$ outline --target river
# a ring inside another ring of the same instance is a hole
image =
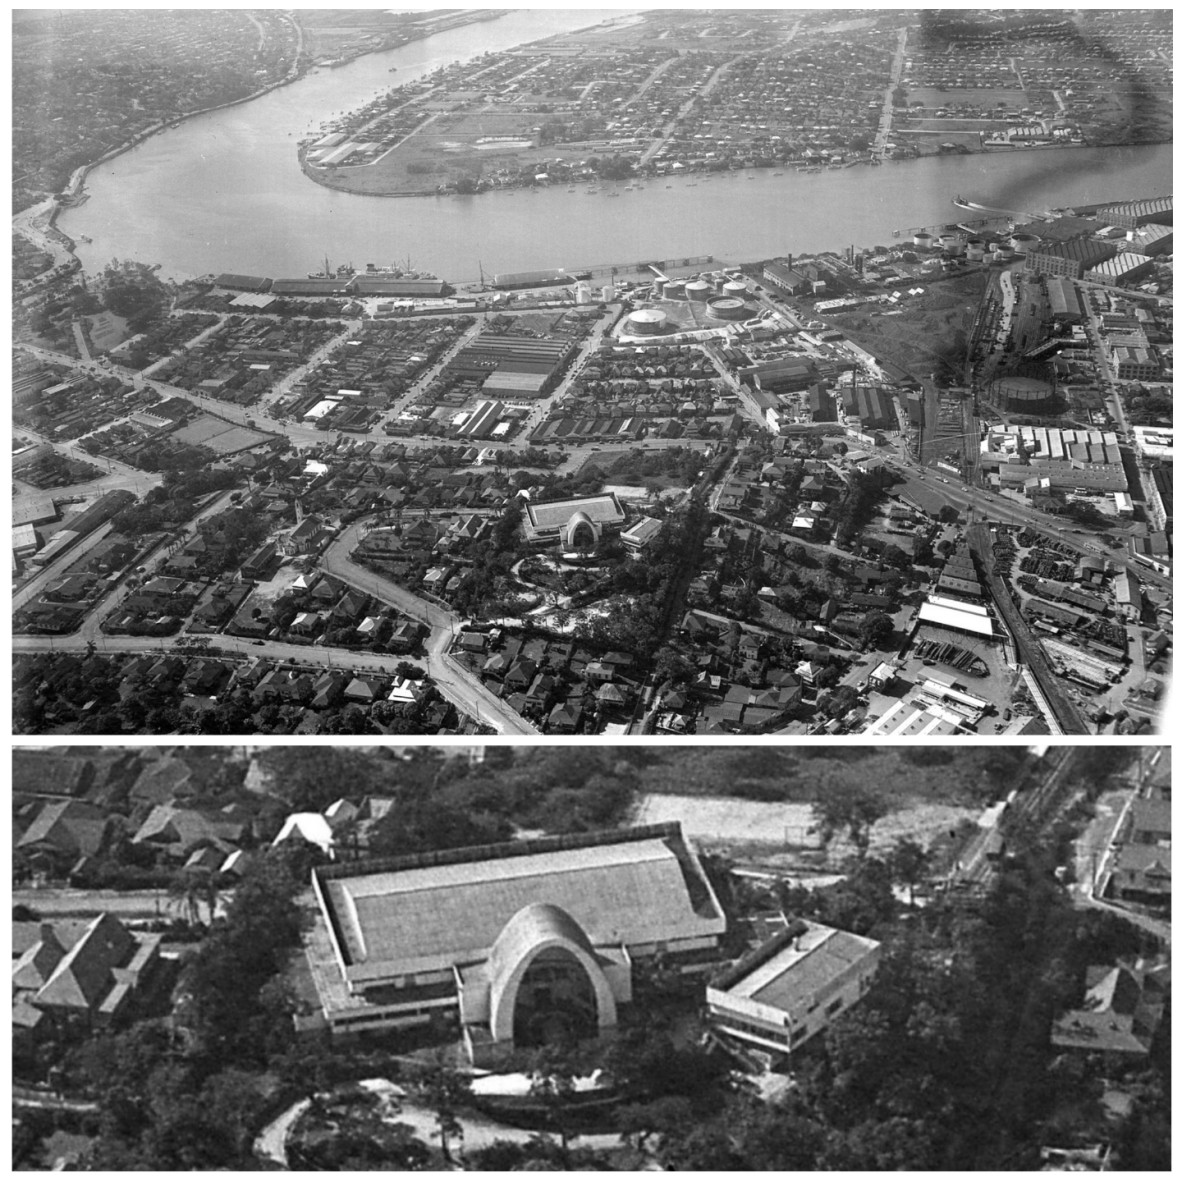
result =
[[[1048,150],[940,157],[808,174],[757,172],[649,180],[643,190],[570,194],[563,188],[457,197],[385,198],[341,193],[312,183],[298,169],[296,142],[332,115],[356,108],[392,84],[411,81],[443,65],[622,16],[620,11],[537,9],[450,31],[328,71],[323,69],[248,103],[191,119],[95,169],[87,178],[88,202],[58,218],[62,230],[76,240],[83,265],[91,273],[115,257],[160,264],[163,276],[182,279],[221,270],[288,278],[319,268],[326,253],[334,263],[406,262],[460,284],[493,272],[708,254],[730,261],[889,242],[894,229],[942,223],[961,216],[950,203],[958,194],[992,207],[1028,210],[1172,192],[1172,145]]]

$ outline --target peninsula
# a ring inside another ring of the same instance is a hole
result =
[[[893,11],[850,18],[830,11],[656,11],[441,68],[327,121],[297,147],[304,173],[318,184],[360,194],[398,196],[542,186],[616,185],[698,174],[762,168],[845,168],[927,155],[1167,142],[1172,138],[1171,22],[1168,12],[1083,11],[1078,13],[958,12],[916,14]]]

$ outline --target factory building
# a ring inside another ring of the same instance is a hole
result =
[[[1153,381],[1160,375],[1160,365],[1156,352],[1148,348],[1116,346],[1109,349],[1110,362],[1116,377],[1123,381]]]
[[[459,350],[448,364],[448,375],[482,382],[482,392],[502,398],[535,397],[547,393],[557,381],[559,372],[576,347],[570,341],[488,333],[482,333],[475,341]]]
[[[749,384],[754,381],[762,390],[802,390],[810,386],[817,379],[817,372],[811,364],[798,358],[785,358],[737,368],[738,377]]]
[[[317,1024],[341,1035],[401,1027],[436,1025],[460,1030],[469,1060],[478,1065],[495,1063],[514,1050],[535,1047],[563,1036],[583,1040],[610,1034],[631,997],[633,970],[659,956],[663,965],[688,973],[716,964],[727,917],[696,856],[675,823],[616,831],[553,837],[377,861],[322,866],[313,871],[312,883],[320,915],[304,946],[321,1007]]]
[[[1096,215],[1106,223],[1130,230],[1134,230],[1147,224],[1172,225],[1172,196],[1127,202],[1101,208]]]
[[[1148,224],[1135,231],[1130,232],[1128,237],[1131,245],[1131,249],[1142,255],[1149,256],[1155,256],[1172,251],[1172,229],[1156,224]]]
[[[1109,243],[1083,239],[1056,243],[1041,243],[1026,253],[1025,267],[1027,272],[1078,279],[1118,253],[1116,247]]]
[[[117,489],[104,495],[87,509],[66,523],[66,527],[55,534],[51,540],[30,559],[33,565],[41,567],[47,565],[65,553],[85,537],[124,509],[135,503],[137,498],[133,492]]]
[[[982,468],[996,470],[1002,488],[1028,491],[1039,488],[1093,492],[1127,491],[1127,483],[1115,433],[1090,429],[1063,429],[1025,426],[1002,427],[989,430],[979,449]]]
[[[763,272],[764,279],[791,295],[796,296],[812,293],[813,286],[809,278],[801,272],[794,269],[788,264],[773,262],[765,265]]]
[[[1071,280],[1061,277],[1050,276],[1046,280],[1046,290],[1053,319],[1059,324],[1074,324],[1083,322],[1083,313],[1079,300],[1077,290]]]
[[[1125,286],[1140,281],[1153,273],[1153,261],[1147,256],[1128,251],[1106,260],[1084,273],[1084,280],[1114,286]]]
[[[478,402],[457,433],[462,438],[478,439],[491,437],[498,423],[505,413],[504,402],[489,399]]]
[[[844,411],[847,419],[856,418],[863,430],[872,429],[891,430],[897,426],[893,400],[887,392],[878,386],[860,384],[843,389],[842,394]]]

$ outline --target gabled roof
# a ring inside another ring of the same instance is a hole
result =
[[[136,943],[125,927],[112,915],[105,913],[95,919],[75,945],[60,961],[43,987],[39,990],[34,999],[36,1005],[43,1007],[94,1010],[111,986],[112,970],[134,955]]]
[[[43,924],[41,938],[38,943],[27,949],[14,966],[12,972],[12,985],[15,990],[40,990],[67,952],[50,924]]]
[[[18,848],[26,849],[40,845],[46,845],[63,854],[88,855],[96,853],[101,846],[106,820],[103,811],[85,801],[52,801],[45,805],[17,843]]]
[[[279,845],[296,836],[330,854],[334,841],[333,831],[329,822],[323,815],[316,813],[296,813],[288,816],[282,828],[273,841],[271,845]]]

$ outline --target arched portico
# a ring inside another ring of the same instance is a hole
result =
[[[615,996],[585,932],[567,912],[550,904],[532,904],[518,911],[503,928],[489,958],[490,992],[489,1030],[496,1043],[514,1043],[517,1032],[539,1029],[530,1023],[531,1014],[518,1009],[553,1007],[556,1014],[565,1006],[576,1028],[582,1018],[592,1023],[595,1034],[617,1025],[617,1009]]]

